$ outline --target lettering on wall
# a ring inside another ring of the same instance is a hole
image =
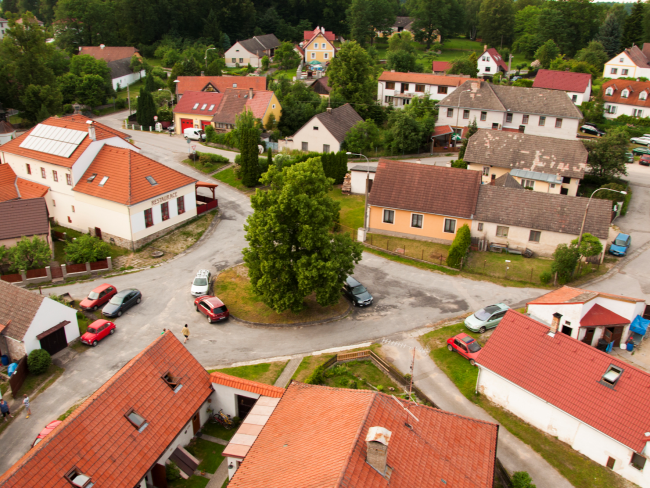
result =
[[[151,205],[153,206],[175,198],[176,198],[178,192],[174,192],[169,194],[162,197],[157,198],[151,201]]]

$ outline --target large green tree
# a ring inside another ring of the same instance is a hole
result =
[[[478,76],[478,62],[477,57],[475,52],[472,52],[468,55],[463,57],[455,58],[451,63],[451,67],[447,71],[448,74],[464,74],[470,76],[474,78]]]
[[[485,43],[494,46],[510,46],[513,40],[514,18],[514,9],[512,0],[482,0],[479,16],[479,34]]]
[[[436,41],[438,31],[443,37],[462,29],[463,13],[457,1],[455,0],[407,0],[407,8],[410,16],[414,17],[413,28],[416,40],[426,43],[427,49]]]
[[[21,103],[24,109],[23,113],[30,122],[34,123],[42,121],[41,117],[44,113],[43,108],[51,115],[59,113],[61,109],[62,97],[61,93],[56,86],[29,85],[25,90],[23,94],[20,98]]]
[[[644,5],[646,5],[639,0],[633,5],[631,13],[626,20],[621,41],[623,48],[629,48],[634,44],[641,45],[644,38],[643,23],[644,25]]]
[[[146,91],[143,86],[140,90],[137,102],[137,111],[136,115],[138,124],[146,128],[155,126],[154,116],[157,114],[157,109],[151,93]]]
[[[344,44],[338,51],[336,56],[330,63],[328,70],[328,85],[333,88],[331,93],[339,95],[353,106],[358,112],[364,110],[366,106],[374,104],[377,90],[375,69],[371,57],[357,42],[353,41]]]
[[[594,40],[590,42],[587,46],[576,53],[575,59],[579,62],[585,62],[594,67],[598,76],[602,75],[604,65],[610,58],[607,52],[606,52],[602,43]]]
[[[347,17],[350,28],[351,38],[364,46],[368,41],[373,42],[377,32],[389,33],[395,21],[395,11],[390,0],[352,0],[351,4],[347,11]]]
[[[77,264],[79,263],[94,262],[106,259],[110,255],[111,251],[110,245],[96,237],[84,234],[66,246],[65,251],[66,259],[71,262]]]
[[[627,150],[629,135],[625,128],[613,128],[606,133],[606,135],[595,140],[584,140],[583,142],[588,152],[588,164],[591,174],[604,180],[608,180],[617,177],[626,175]]]
[[[51,250],[48,243],[44,240],[36,236],[31,239],[27,237],[22,237],[15,246],[7,249],[5,258],[9,265],[10,271],[15,272],[22,270],[28,270],[41,268],[48,265],[51,258]]]
[[[253,187],[259,184],[260,171],[259,164],[259,152],[258,148],[260,133],[257,122],[251,110],[246,109],[237,116],[235,125],[239,141],[239,146],[241,153],[240,163],[241,165],[240,173],[242,182],[246,187]]]
[[[621,45],[622,29],[618,17],[611,12],[607,17],[604,23],[600,27],[596,40],[602,44],[609,58],[612,58],[621,52]]]
[[[329,233],[338,220],[340,205],[328,196],[333,182],[325,176],[319,158],[313,158],[280,171],[273,165],[262,177],[262,184],[269,187],[268,191],[258,191],[250,198],[254,213],[249,217],[245,226],[246,236],[249,246],[243,252],[253,291],[260,296],[265,304],[280,313],[286,310],[297,312],[304,308],[304,298],[314,293],[320,306],[332,306],[340,301],[340,290],[346,278],[353,273],[354,265],[360,261],[362,248],[346,234],[335,234]]]
[[[274,58],[279,65],[280,69],[286,70],[287,69],[297,68],[297,67],[300,62],[300,56],[294,49],[294,45],[289,42],[282,42],[280,46],[275,50],[275,54]]]
[[[540,61],[542,68],[546,69],[550,68],[551,63],[555,60],[560,53],[560,50],[553,40],[549,39],[535,52],[535,58]]]
[[[381,132],[373,120],[369,119],[370,120],[357,122],[345,135],[345,144],[348,150],[354,153],[366,153],[376,148],[381,140]]]
[[[102,43],[106,45],[120,45],[117,35],[119,28],[117,20],[118,3],[100,0],[59,0],[56,7],[55,12],[57,24],[56,44],[71,54],[77,50],[79,46],[94,46]]]

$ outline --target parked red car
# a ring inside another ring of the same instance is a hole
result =
[[[205,315],[209,323],[216,321],[226,320],[229,316],[229,312],[226,306],[219,298],[209,295],[205,295],[195,299],[194,303],[197,311]]]
[[[81,309],[94,311],[108,302],[117,292],[116,287],[105,283],[96,288],[89,293],[88,297],[81,301],[80,305]]]
[[[639,162],[640,165],[649,166],[650,166],[650,155],[645,154],[640,157]]]
[[[62,423],[62,422],[58,420],[53,420],[55,421],[50,422],[39,434],[32,444],[32,448],[36,446],[39,442],[52,432],[58,425]]]
[[[457,352],[462,356],[468,359],[471,365],[475,365],[475,361],[481,349],[481,347],[474,338],[464,333],[461,333],[447,340],[447,347],[449,351]]]
[[[102,319],[95,321],[89,325],[86,332],[81,337],[81,342],[88,345],[97,346],[99,341],[100,341],[109,335],[114,333],[116,329],[115,323]]]

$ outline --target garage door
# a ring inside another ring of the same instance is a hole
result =
[[[201,121],[201,127],[204,131],[206,129],[204,128],[211,125],[211,121]]]
[[[40,339],[41,348],[47,351],[51,355],[56,353],[67,347],[67,342],[64,328],[60,328],[52,333]]]
[[[191,119],[181,119],[181,129],[182,133],[185,129],[191,128],[194,128],[193,120]]]

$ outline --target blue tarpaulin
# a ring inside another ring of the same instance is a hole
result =
[[[633,321],[630,327],[631,331],[641,335],[641,337],[645,335],[647,330],[650,323],[650,320],[642,318],[639,314]]]

